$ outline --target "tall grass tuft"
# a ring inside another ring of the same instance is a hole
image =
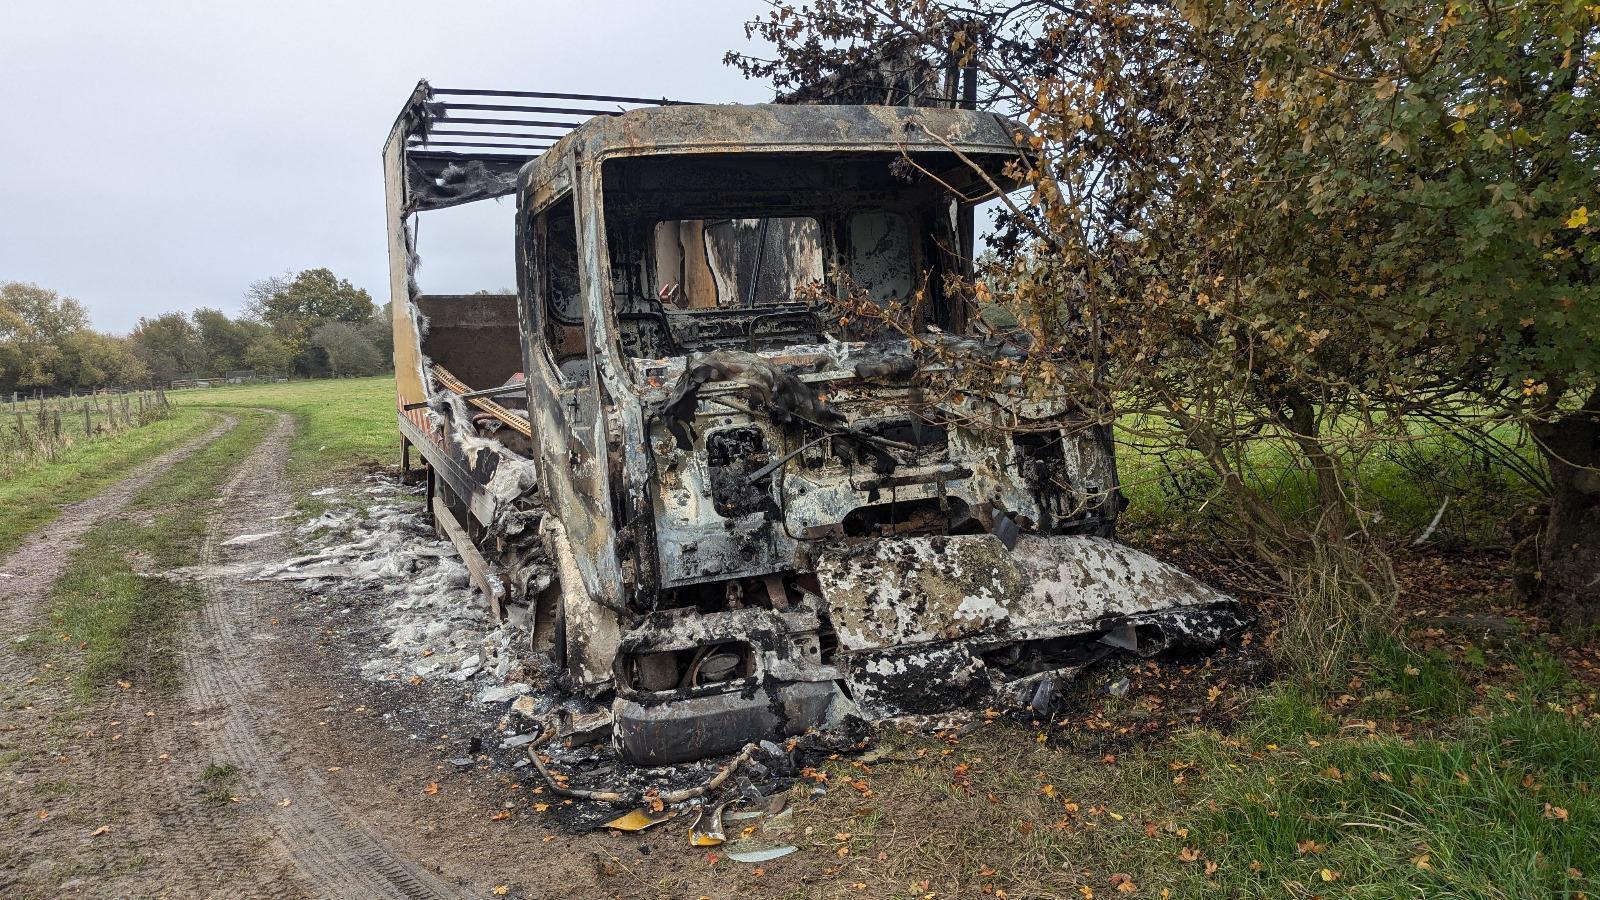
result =
[[[1287,585],[1290,602],[1274,649],[1281,663],[1309,683],[1328,684],[1341,680],[1352,654],[1390,632],[1398,596],[1398,585],[1390,559],[1378,548],[1369,545],[1315,540],[1293,561],[1280,561],[1277,566]]]

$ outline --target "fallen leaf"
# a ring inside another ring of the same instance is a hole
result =
[[[1200,854],[1197,849],[1190,847],[1184,847],[1179,851],[1178,856],[1182,861],[1191,863],[1196,861],[1200,858]]]
[[[549,809],[550,805],[549,803],[542,802],[533,804],[534,811],[543,812]]]
[[[103,825],[91,832],[91,837],[97,837],[105,834],[110,831],[110,825]]]
[[[1341,876],[1340,872],[1326,868],[1322,868],[1319,874],[1322,881],[1331,883],[1337,881]]]
[[[1564,821],[1568,819],[1569,815],[1568,810],[1562,807],[1554,806],[1549,803],[1544,803],[1544,817],[1546,818]]]
[[[427,795],[435,795],[439,793],[440,788],[438,782],[430,782],[423,788],[422,792]]]
[[[286,798],[281,800],[278,804],[279,807],[286,808],[292,805],[292,799]]]
[[[505,885],[498,885],[491,888],[491,893],[496,896],[506,896],[509,892],[509,886]]]
[[[503,821],[510,818],[512,814],[508,811],[502,810],[494,813],[490,816],[491,821]]]

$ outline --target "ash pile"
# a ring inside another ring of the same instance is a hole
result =
[[[721,844],[724,822],[738,833],[761,821],[765,835],[783,827],[784,794],[807,767],[832,754],[856,752],[868,747],[868,726],[852,718],[835,730],[748,744],[739,753],[672,765],[644,768],[621,759],[611,741],[612,711],[573,688],[567,674],[533,649],[531,623],[525,613],[497,623],[449,541],[436,535],[413,491],[373,477],[358,492],[318,491],[318,498],[334,505],[290,532],[299,545],[317,547],[312,552],[244,571],[198,573],[286,583],[325,602],[336,615],[361,619],[346,625],[375,631],[375,639],[350,643],[354,671],[369,682],[428,690],[427,703],[457,702],[463,709],[429,714],[471,723],[480,733],[470,754],[451,761],[466,769],[485,757],[513,770],[550,800],[555,823],[576,830],[602,826],[633,832],[672,820],[689,824],[695,846]],[[735,834],[736,852],[764,859],[775,848]],[[550,577],[547,568],[523,556],[523,570],[535,591]]]
[[[361,609],[382,631],[382,639],[362,646],[368,657],[358,666],[361,676],[370,680],[441,681],[457,683],[474,692],[474,701],[483,704],[507,702],[532,691],[536,676],[524,656],[530,642],[529,624],[518,620],[496,623],[470,583],[468,572],[448,540],[436,536],[412,490],[374,476],[360,493],[352,495],[328,488],[314,495],[336,504],[293,530],[299,544],[322,545],[314,552],[273,563],[250,574],[253,579],[289,582],[305,593]],[[528,566],[534,579],[540,567]]]

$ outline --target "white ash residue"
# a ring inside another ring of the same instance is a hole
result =
[[[448,541],[436,536],[418,503],[395,498],[392,486],[367,488],[358,495],[322,496],[339,504],[293,530],[301,545],[323,545],[317,551],[273,564],[252,574],[253,579],[291,581],[303,590],[352,609],[363,606],[363,617],[374,623],[380,635],[360,651],[369,658],[360,665],[361,676],[374,680],[448,680],[472,687],[479,703],[505,702],[530,691],[521,655],[531,644],[527,629],[518,623],[494,623],[486,602],[470,584],[467,570]]]

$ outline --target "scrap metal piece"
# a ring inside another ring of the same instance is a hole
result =
[[[798,847],[791,845],[782,845],[755,849],[730,851],[724,854],[728,858],[738,862],[753,863],[765,862],[785,856],[796,851]]]
[[[729,803],[725,802],[712,807],[700,807],[690,829],[690,845],[700,847],[716,846],[726,841],[723,824],[723,813]]]
[[[1132,653],[1138,653],[1140,649],[1136,627],[1130,623],[1125,623],[1108,631],[1099,638],[1100,641],[1112,647]]]
[[[472,583],[482,594],[488,603],[493,617],[497,621],[503,621],[505,617],[506,588],[503,575],[494,569],[484,558],[441,497],[435,496],[432,502],[432,511],[435,521],[455,547],[467,569]]]

